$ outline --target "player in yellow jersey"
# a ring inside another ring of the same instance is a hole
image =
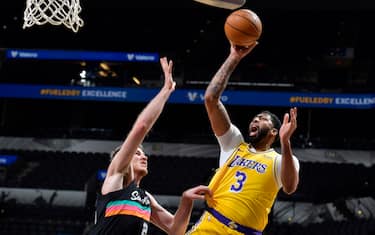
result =
[[[282,124],[277,116],[268,111],[261,112],[252,119],[248,127],[248,143],[244,142],[244,137],[236,126],[232,124],[229,115],[219,98],[225,89],[230,76],[243,57],[249,54],[257,44],[257,42],[248,48],[232,45],[228,57],[214,76],[207,88],[205,94],[205,105],[212,128],[220,146],[220,158],[219,167],[209,184],[213,196],[206,196],[207,208],[199,220],[187,234],[196,235],[219,235],[230,234],[261,235],[268,222],[268,215],[281,187],[285,193],[290,194],[296,190],[299,179],[299,162],[292,152],[290,139],[297,126],[297,108],[291,108],[289,113],[285,113]],[[281,153],[277,153],[272,147],[273,143],[280,137]]]

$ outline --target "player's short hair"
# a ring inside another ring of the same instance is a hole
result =
[[[281,122],[277,115],[276,115],[273,113],[267,110],[263,111],[260,113],[264,113],[269,115],[271,119],[271,121],[273,125],[273,127],[277,129],[278,130],[279,130],[281,126]]]
[[[276,115],[273,113],[267,110],[265,110],[260,113],[268,114],[269,115],[274,128],[278,130],[278,132],[276,136],[274,141],[278,141],[279,139],[279,130],[281,126],[281,122],[277,115]]]
[[[120,150],[122,145],[117,146],[112,152],[111,150],[110,157],[110,161],[112,161],[115,156]],[[141,148],[143,151],[143,146],[142,144],[137,147]]]

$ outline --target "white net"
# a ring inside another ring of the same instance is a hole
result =
[[[75,32],[77,32],[79,28],[83,26],[84,21],[78,16],[82,9],[79,0],[27,0],[25,9],[24,14],[24,21],[23,28],[30,27],[34,25],[42,25],[48,23],[55,25],[59,25],[63,24]]]

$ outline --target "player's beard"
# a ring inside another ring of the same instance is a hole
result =
[[[267,136],[269,130],[266,128],[262,128],[264,129],[259,129],[256,135],[252,136],[249,136],[249,143],[253,146],[257,146],[258,143]]]

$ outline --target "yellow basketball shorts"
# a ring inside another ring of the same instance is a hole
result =
[[[205,211],[199,220],[186,234],[187,235],[221,235],[225,234],[230,235],[243,235],[243,233],[241,233],[235,230],[230,228],[219,221],[207,211]]]

